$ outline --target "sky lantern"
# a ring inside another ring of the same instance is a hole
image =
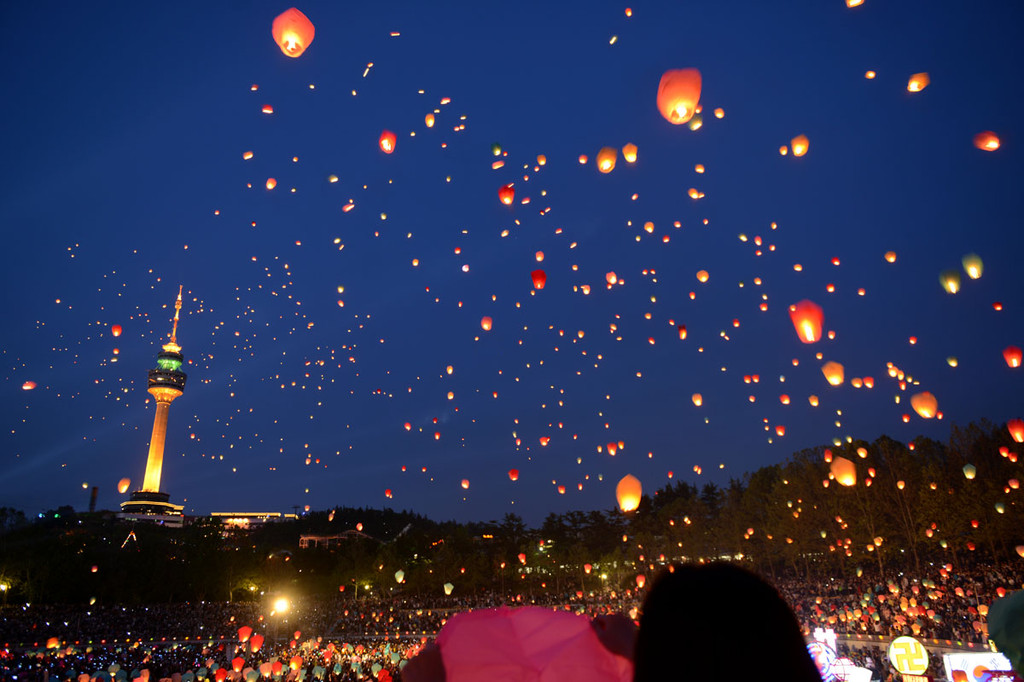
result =
[[[508,471],[508,476],[510,480],[514,482],[517,481],[519,477],[519,473],[518,469],[513,468]]]
[[[606,174],[611,172],[615,167],[617,159],[617,149],[610,147],[604,147],[598,152],[597,159],[597,166],[599,171]]]
[[[589,563],[585,563],[587,564],[584,564],[584,570],[585,574],[589,575],[592,571],[593,566]]]
[[[642,574],[638,574],[635,578],[638,589],[643,589],[646,581],[646,577]]]
[[[961,289],[961,279],[959,273],[954,270],[947,270],[940,274],[940,283],[945,291],[950,294],[955,294]]]
[[[606,273],[605,279],[609,285],[613,285],[617,283],[618,279],[616,273],[613,271]]]
[[[490,331],[492,328],[493,322],[492,318],[488,316],[481,317],[481,328],[485,331]]]
[[[615,456],[617,452],[618,448],[617,443],[613,442],[609,442],[606,446],[607,451],[610,456]]]
[[[623,158],[628,163],[633,163],[637,160],[638,147],[632,143],[628,143],[622,148]]]
[[[524,565],[526,564],[527,557],[525,553],[520,553],[516,556],[521,564]]]
[[[1000,148],[1000,140],[994,132],[990,131],[984,131],[974,136],[973,143],[977,149],[985,151],[994,151]]]
[[[915,394],[911,398],[911,405],[917,414],[924,419],[930,419],[936,416],[938,408],[937,400],[934,395],[927,391]]]
[[[685,340],[687,337],[687,330],[686,325],[680,324],[676,326],[677,328],[678,335],[680,340]]]
[[[705,270],[701,270],[696,273],[696,278],[702,283],[706,283],[709,278],[709,273]]]
[[[272,34],[275,41],[286,56],[296,58],[301,55],[314,39],[315,29],[311,21],[299,10],[293,7],[287,10],[275,18],[272,25]]]
[[[1024,421],[1017,419],[1012,419],[1008,421],[1007,426],[1009,432],[1014,441],[1020,443],[1024,443]]]
[[[36,382],[30,380],[26,381],[22,384],[22,390],[27,391],[34,390],[37,386]]]
[[[514,185],[508,184],[501,187],[498,192],[499,199],[502,204],[509,205],[513,203],[515,195]]]
[[[975,280],[981,278],[983,271],[983,263],[981,258],[977,254],[971,253],[962,257],[962,265],[965,272],[971,279]]]
[[[857,480],[856,471],[856,467],[853,461],[841,456],[835,456],[830,465],[830,471],[838,483],[846,487],[850,487],[855,485]]]
[[[630,474],[626,474],[618,483],[616,487],[616,496],[620,509],[624,512],[630,512],[637,509],[641,500],[642,492],[641,482],[635,477]]]
[[[244,643],[248,641],[252,633],[253,629],[249,626],[243,626],[238,629],[238,638],[240,643]]]
[[[809,146],[809,139],[804,135],[799,135],[791,139],[790,147],[794,156],[801,157],[807,153]]]
[[[236,673],[240,673],[244,666],[245,662],[243,658],[239,657],[235,657],[232,661],[232,668]]]
[[[696,112],[701,90],[701,74],[696,68],[667,70],[662,76],[658,89],[657,102],[659,110],[664,118],[674,125],[686,124]]]
[[[1012,345],[1007,347],[1003,351],[1003,356],[1008,366],[1012,368],[1017,368],[1021,366],[1022,360],[1022,352],[1021,348]]]
[[[808,300],[804,300],[790,306],[790,316],[795,329],[801,341],[807,344],[817,342],[821,337],[823,321],[823,310],[816,304]]]
[[[534,288],[538,290],[542,290],[546,283],[546,275],[545,271],[541,269],[538,269],[531,272],[531,276]]]
[[[897,255],[895,251],[887,251],[884,255],[884,259],[889,263],[893,263],[897,260]]]
[[[111,325],[111,332],[114,337],[119,337],[122,333],[122,326],[118,324]]]
[[[424,120],[426,127],[431,128],[435,125],[435,117],[433,113],[427,113]]]
[[[131,484],[131,482],[129,478],[126,477],[119,480],[117,487],[119,493],[123,494],[127,492]]]
[[[401,584],[404,580],[405,574],[401,569],[395,572],[394,577],[397,583]]]
[[[975,478],[977,471],[976,467],[969,463],[964,466],[962,470],[964,475],[967,480],[972,480]]]
[[[702,395],[699,393],[694,393],[691,398],[694,405],[698,407],[702,406]]]
[[[910,92],[920,92],[930,84],[930,78],[927,72],[912,74],[908,82],[907,89]]]
[[[268,190],[272,190],[276,187],[277,183],[276,179],[271,177],[267,179],[266,184],[266,189]]]
[[[446,582],[443,586],[444,591],[446,596],[450,596],[454,588],[453,584],[449,582]]]
[[[822,368],[822,372],[830,385],[834,386],[838,386],[842,384],[844,380],[844,369],[842,364],[832,361],[828,361]]]
[[[251,636],[250,643],[249,641],[251,653],[257,653],[261,648],[264,641],[264,636],[258,633]]]
[[[470,485],[470,483],[469,479],[462,479],[461,482],[461,487],[464,489],[468,489]]]
[[[378,144],[381,150],[390,155],[395,149],[397,141],[396,134],[388,130],[383,130],[379,138]]]

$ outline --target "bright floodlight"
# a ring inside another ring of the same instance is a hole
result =
[[[274,604],[274,608],[275,612],[280,613],[286,612],[290,608],[290,604],[287,598],[282,597],[275,600]]]

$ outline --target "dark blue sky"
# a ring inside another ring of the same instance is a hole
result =
[[[316,25],[316,40],[298,60],[283,56],[269,35],[272,19],[290,5],[266,3],[5,3],[0,12],[10,38],[0,46],[4,70],[2,200],[4,302],[0,503],[30,512],[89,501],[83,484],[100,486],[100,507],[116,508],[120,477],[141,483],[153,413],[144,380],[167,333],[178,283],[187,290],[179,339],[189,364],[187,392],[172,406],[162,487],[190,513],[347,505],[414,509],[435,518],[488,519],[512,510],[537,523],[549,511],[611,507],[617,479],[632,472],[652,491],[668,478],[719,482],[834,438],[948,438],[950,424],[1023,417],[1020,371],[1007,368],[1000,351],[1024,343],[1024,292],[1019,275],[1023,168],[1016,146],[1023,116],[1021,10],[1015,3],[845,2],[635,3],[553,3],[310,3],[299,6]],[[686,66],[703,72],[704,126],[697,131],[665,122],[654,103],[662,72]],[[819,303],[836,338],[805,346],[797,340],[786,308],[805,297]],[[972,251],[984,258],[984,275],[950,297],[937,279]],[[601,147],[639,146],[639,159],[602,176],[592,161]],[[935,394],[945,419],[924,421],[912,413],[909,396],[924,389]],[[845,364],[848,383],[830,388],[819,370],[827,359]],[[998,133],[1004,146],[993,154],[974,149],[971,138],[984,129]],[[800,133],[811,140],[806,157],[779,156],[778,148]],[[921,383],[902,392],[885,371],[889,361]],[[383,128],[397,132],[397,150],[385,156],[376,145]],[[924,70],[932,82],[922,93],[907,93],[908,77]],[[531,295],[530,270],[546,270],[547,288]],[[497,188],[515,182],[516,204],[499,204]],[[492,170],[494,142],[506,152],[504,168]],[[849,377],[874,377],[872,390],[852,388]],[[626,443],[614,457],[596,449],[612,440]],[[626,281],[610,291],[603,285],[610,270]],[[495,319],[491,333],[479,330],[483,314]],[[689,329],[682,342],[670,320]]]

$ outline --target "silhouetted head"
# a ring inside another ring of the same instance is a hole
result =
[[[661,573],[652,585],[644,603],[635,653],[634,682],[660,682],[671,680],[710,681],[743,678],[747,669],[756,679],[777,679],[789,682],[820,682],[820,677],[807,649],[796,618],[774,588],[752,573],[729,563],[714,563],[706,565],[676,565]]]

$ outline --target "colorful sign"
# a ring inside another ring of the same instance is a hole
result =
[[[902,636],[892,640],[888,650],[888,656],[893,666],[903,675],[921,675],[928,669],[928,656],[925,647],[918,641],[912,637]]]
[[[957,652],[942,655],[947,680],[951,682],[987,682],[992,678],[990,673],[1012,671],[1012,666],[1008,658],[1002,654],[993,652]]]

